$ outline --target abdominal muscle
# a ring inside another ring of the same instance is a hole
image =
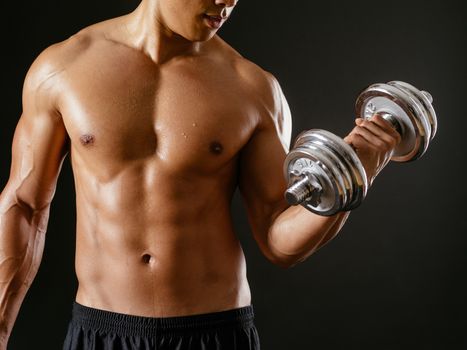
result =
[[[85,306],[126,314],[153,317],[164,317],[190,315],[227,310],[249,305],[251,300],[246,274],[245,260],[242,249],[233,229],[230,212],[230,201],[232,192],[216,179],[199,181],[192,179],[185,185],[180,181],[161,175],[151,182],[151,186],[144,186],[145,181],[138,174],[145,174],[137,169],[105,183],[93,182],[85,173],[74,171],[77,197],[77,229],[76,270],[79,284],[76,301]]]

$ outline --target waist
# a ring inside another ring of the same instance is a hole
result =
[[[250,304],[250,293],[246,275],[246,264],[241,246],[233,234],[219,232],[217,239],[203,239],[203,233],[198,234],[198,239],[193,241],[189,239],[187,243],[183,240],[174,245],[170,239],[160,243],[147,246],[123,247],[119,244],[93,244],[79,243],[76,258],[76,270],[79,284],[77,302],[95,307],[122,313],[133,313],[143,316],[174,316],[207,312],[243,306]]]
[[[73,305],[72,318],[72,323],[88,329],[97,330],[131,336],[155,336],[159,332],[193,331],[227,327],[234,327],[247,328],[253,326],[254,316],[253,306],[251,305],[239,308],[208,313],[183,316],[169,317],[148,317],[131,315],[93,308],[75,302]]]

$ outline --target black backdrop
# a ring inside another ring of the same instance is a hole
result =
[[[407,81],[432,93],[439,118],[439,131],[428,153],[418,162],[407,164],[390,164],[376,181],[364,204],[354,212],[339,236],[304,263],[292,269],[282,271],[264,259],[252,239],[239,198],[235,197],[232,210],[247,259],[257,323],[264,349],[467,349],[467,229],[465,171],[466,90],[467,67],[467,13],[465,1],[351,1],[339,2],[241,0],[232,17],[220,32],[221,36],[245,56],[271,72],[278,78],[289,101],[294,118],[293,137],[303,129],[322,128],[344,135],[353,127],[353,103],[359,91],[371,83],[396,79]],[[0,187],[7,182],[10,159],[10,147],[15,125],[20,114],[21,87],[27,69],[39,52],[52,43],[63,40],[86,25],[131,11],[137,5],[137,1],[109,0],[72,2],[53,0],[2,3],[2,93],[4,110],[1,117]],[[63,340],[76,287],[74,272],[74,195],[71,168],[66,160],[52,208],[44,257],[39,273],[24,302],[11,339],[9,349],[59,349]]]

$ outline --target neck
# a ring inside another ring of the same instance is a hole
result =
[[[144,52],[156,63],[164,63],[177,56],[186,55],[193,55],[199,53],[203,42],[193,42],[186,39],[167,28],[161,20],[157,5],[157,1],[151,1],[143,0],[140,4],[128,17],[128,21],[126,27],[134,46]]]

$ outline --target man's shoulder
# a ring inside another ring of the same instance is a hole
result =
[[[270,88],[275,88],[277,81],[273,74],[264,69],[254,62],[246,58],[231,46],[218,36],[215,41],[223,53],[224,58],[231,62],[234,68],[241,78],[261,91],[262,90]]]
[[[36,58],[31,65],[26,76],[25,83],[25,87],[34,90],[46,85],[49,89],[52,86],[60,86],[60,84],[54,84],[72,65],[79,61],[84,55],[92,50],[98,49],[100,43],[107,41],[106,32],[114,25],[118,18],[115,18],[87,26],[64,40],[53,44],[44,49]]]
[[[265,113],[261,115],[268,116],[265,120],[270,120],[281,123],[291,123],[290,112],[289,107],[279,82],[272,73],[264,69],[259,65],[244,57],[228,45],[228,50],[231,50],[229,56],[235,70],[239,78],[247,89],[250,95],[254,97]]]
[[[240,55],[238,55],[234,60],[234,67],[239,77],[253,96],[256,96],[257,100],[269,111],[274,115],[277,110],[278,106],[281,102],[283,98],[282,90],[278,81],[272,73],[266,70],[256,63]]]
[[[86,30],[83,30],[60,42],[51,45],[43,50],[37,57],[32,64],[27,74],[26,78],[27,82],[35,85],[39,85],[64,71],[74,62],[79,59],[81,55],[91,47],[93,40],[95,40],[95,36]]]

